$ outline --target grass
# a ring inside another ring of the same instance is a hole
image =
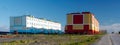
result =
[[[68,34],[56,35],[55,34],[51,35],[37,34],[35,35],[18,35],[18,37],[15,37],[19,39],[20,37],[24,39],[20,40],[16,40],[9,42],[3,42],[2,45],[33,45],[37,44],[44,45],[49,45],[47,44],[52,45],[87,45],[91,44],[101,37],[102,35],[101,34],[97,35],[80,35],[70,34],[72,35]]]

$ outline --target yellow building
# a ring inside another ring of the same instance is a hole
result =
[[[84,12],[80,13],[71,13],[67,14],[67,24],[65,28],[65,32],[68,33],[73,33],[86,34],[95,34],[99,33],[99,23],[92,13],[88,12]]]

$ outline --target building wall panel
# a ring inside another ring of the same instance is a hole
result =
[[[68,25],[66,26],[67,30],[72,30],[73,28],[73,26],[72,25]]]
[[[92,23],[92,25],[89,25],[89,30],[95,30],[94,26],[95,27]]]
[[[89,29],[92,30],[93,28],[92,27],[94,26],[90,25],[89,24]]]
[[[88,23],[92,24],[92,15],[91,14],[89,19],[91,21]]]
[[[73,18],[73,23],[76,24],[83,24],[83,15],[74,15]]]
[[[84,25],[84,30],[89,30],[89,25]]]
[[[73,25],[73,29],[76,30],[81,30],[82,29],[83,31],[83,25]]]
[[[84,24],[92,24],[92,16],[89,14],[84,14]]]
[[[90,22],[90,15],[84,15],[84,24],[89,24]]]
[[[67,15],[67,24],[73,24],[73,15]]]

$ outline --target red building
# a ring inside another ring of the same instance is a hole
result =
[[[95,34],[99,33],[99,23],[92,13],[88,12],[84,12],[80,13],[71,13],[67,14],[67,25],[65,27],[65,33],[74,34]]]

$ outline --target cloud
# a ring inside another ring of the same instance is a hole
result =
[[[120,23],[114,23],[116,24],[108,25],[102,25],[100,26],[100,30],[107,30],[109,34],[111,32],[116,32],[120,31]]]
[[[7,31],[8,32],[9,31],[9,27],[7,26],[0,26],[0,31]]]

